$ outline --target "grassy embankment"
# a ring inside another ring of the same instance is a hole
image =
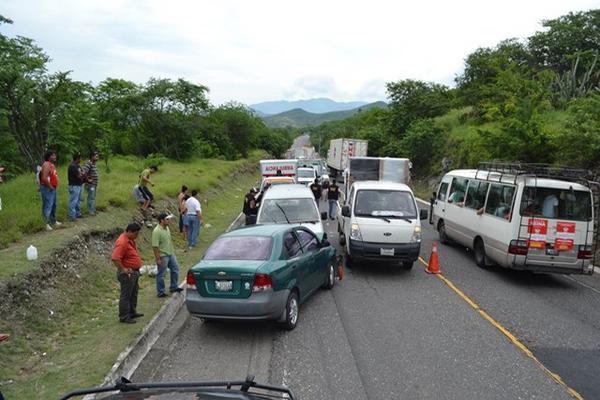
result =
[[[97,385],[109,370],[119,353],[135,338],[165,301],[156,297],[155,279],[146,277],[141,278],[138,310],[146,315],[135,325],[119,324],[117,317],[118,285],[109,258],[110,242],[96,247],[93,243],[85,248],[65,248],[77,238],[93,232],[107,232],[122,227],[139,215],[130,192],[144,163],[138,158],[113,159],[109,175],[102,169],[97,203],[100,214],[67,224],[55,231],[30,233],[44,228],[39,211],[40,201],[31,176],[20,177],[0,187],[5,208],[0,213],[0,239],[7,248],[0,250],[0,282],[5,288],[23,287],[23,280],[48,274],[48,280],[40,279],[16,296],[23,299],[11,312],[0,314],[0,331],[11,333],[10,340],[0,344],[0,389],[7,399],[56,398],[62,393],[76,388]],[[206,227],[201,230],[199,247],[191,252],[183,252],[185,245],[173,226],[178,259],[181,266],[180,280],[184,279],[187,269],[198,260],[208,244],[223,232],[240,211],[245,190],[257,182],[259,153],[254,153],[250,159],[231,162],[219,160],[201,160],[182,163],[167,162],[159,167],[159,172],[152,178],[156,185],[153,189],[160,208],[175,211],[173,199],[182,183],[200,189]],[[84,251],[87,255],[73,265],[66,260],[52,260],[51,253],[60,248],[72,252]],[[145,261],[153,261],[150,240],[151,229],[144,228],[137,243]],[[25,261],[25,250],[31,242],[39,249],[40,261],[32,262]],[[64,185],[59,194],[59,219],[65,220],[67,194]],[[63,267],[65,271],[51,271]],[[64,272],[74,268],[75,273]]]

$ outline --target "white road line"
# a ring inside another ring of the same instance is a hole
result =
[[[568,275],[565,275],[566,278],[584,287],[593,291],[598,294],[600,294],[600,290],[597,289],[580,281],[579,281]],[[597,269],[596,266],[595,269]]]

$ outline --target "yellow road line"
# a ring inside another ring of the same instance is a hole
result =
[[[561,386],[574,398],[578,400],[584,400],[582,396],[575,390],[567,385],[559,375],[550,370],[534,355],[532,351],[525,346],[522,342],[507,329],[494,319],[485,311],[478,306],[478,304],[462,291],[447,278],[440,273],[435,275],[441,280],[492,325],[508,338],[510,342],[514,344],[519,349],[528,357],[534,361],[542,370],[545,373]],[[421,257],[419,257],[419,261],[426,266],[429,264]]]

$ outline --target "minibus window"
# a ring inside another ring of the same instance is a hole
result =
[[[537,187],[524,187],[520,210],[522,216],[532,216],[553,219],[561,219],[585,221],[591,219],[591,194],[587,191],[580,191],[551,188]]]
[[[458,205],[462,205],[464,203],[465,195],[468,183],[468,179],[462,178],[453,178],[448,199],[448,203],[453,203]]]
[[[465,203],[465,207],[472,208],[478,210],[482,208],[485,203],[485,199],[488,187],[488,182],[471,181],[469,185],[466,197]]]
[[[448,183],[446,182],[442,182],[444,183],[441,183],[437,196],[437,200],[442,201],[446,201],[446,196],[448,187]]]
[[[515,187],[497,184],[492,184],[488,196],[485,211],[485,213],[508,220],[511,220],[512,207]]]

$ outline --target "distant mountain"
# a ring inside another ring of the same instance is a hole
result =
[[[378,101],[380,102],[369,103],[353,109],[349,110],[321,113],[311,113],[299,108],[280,113],[276,115],[271,115],[262,117],[268,127],[284,127],[288,126],[297,127],[316,126],[326,122],[346,119],[359,112],[368,110],[374,108],[386,108],[387,106],[386,102]]]
[[[339,102],[326,98],[317,98],[315,99],[293,101],[271,101],[250,105],[251,108],[261,113],[269,115],[273,115],[296,109],[302,109],[310,113],[324,113],[337,111],[350,110],[364,105],[368,103],[362,101],[344,102]]]

